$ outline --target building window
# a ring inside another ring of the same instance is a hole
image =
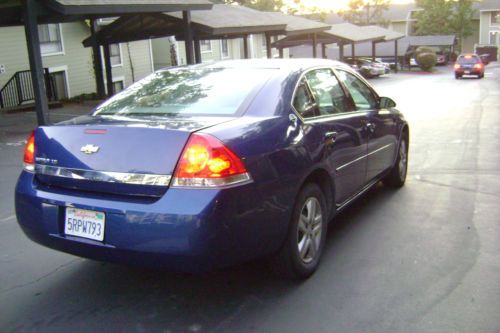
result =
[[[110,59],[112,67],[120,66],[122,65],[121,48],[119,44],[111,44],[109,45],[110,49]]]
[[[60,24],[47,24],[43,25],[39,25],[38,30],[40,45],[41,54],[44,55],[60,54],[63,53],[62,37],[61,32],[61,28]]]
[[[221,43],[221,57],[224,58],[229,58],[229,54],[228,41],[225,39],[224,39],[220,41]]]
[[[495,11],[491,13],[491,23],[494,24],[500,24],[500,11]]]
[[[200,49],[202,53],[207,53],[212,52],[211,40],[201,40],[200,43]]]
[[[123,80],[119,80],[121,81],[114,81],[113,84],[113,91],[115,94],[123,90],[124,88],[124,84]]]

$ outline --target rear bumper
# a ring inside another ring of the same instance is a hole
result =
[[[21,228],[30,239],[45,246],[68,253],[97,260],[154,267],[177,271],[197,272],[228,265],[258,257],[277,250],[284,240],[291,212],[269,205],[267,197],[258,192],[255,183],[227,189],[169,189],[163,197],[156,201],[147,203],[112,199],[95,195],[59,189],[41,189],[31,173],[23,172],[20,177],[16,189],[16,215]],[[78,237],[64,235],[65,207],[73,207],[104,212],[106,217],[104,241],[100,242]]]
[[[482,69],[476,69],[472,68],[470,69],[455,69],[455,74],[458,75],[480,75],[484,73],[484,70]]]

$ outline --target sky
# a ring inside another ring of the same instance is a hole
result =
[[[345,9],[349,0],[301,0],[302,3],[307,7],[316,7],[323,8],[329,10],[334,10]],[[413,2],[412,0],[392,0],[391,3],[394,4],[406,3]]]

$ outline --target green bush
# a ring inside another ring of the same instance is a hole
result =
[[[416,61],[420,68],[425,71],[431,71],[434,66],[435,66],[437,61],[437,57],[435,53],[433,52],[420,52],[422,53],[418,53],[416,57]]]
[[[416,56],[417,56],[422,53],[435,53],[435,50],[433,48],[427,47],[418,47],[415,51]]]

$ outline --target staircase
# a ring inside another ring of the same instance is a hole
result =
[[[15,108],[20,106],[27,102],[34,102],[34,95],[32,79],[30,70],[16,72],[0,90],[0,110],[5,109]],[[55,99],[53,85],[50,78],[47,67],[44,70],[44,75],[48,100],[53,102]]]

